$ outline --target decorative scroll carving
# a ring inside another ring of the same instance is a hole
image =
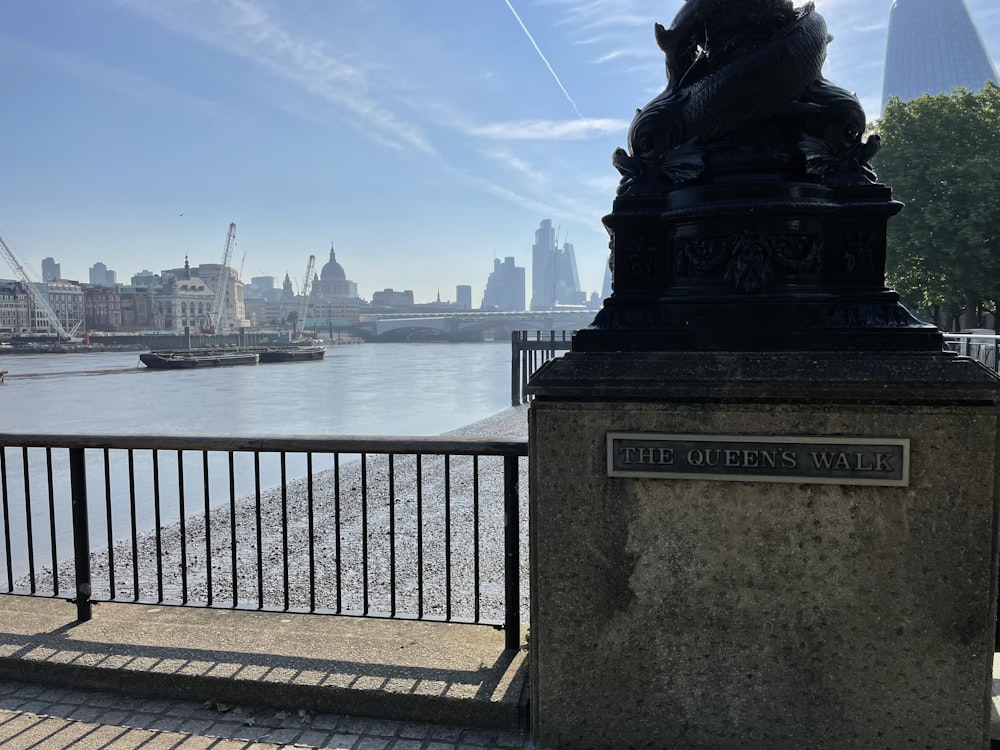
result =
[[[856,232],[847,235],[847,239],[844,257],[844,273],[849,275],[862,274],[871,274],[875,271],[874,248],[877,239],[875,235],[870,233]]]
[[[808,235],[774,235],[747,231],[726,237],[696,238],[680,238],[675,241],[675,273],[679,276],[697,276],[720,275],[737,290],[747,294],[756,294],[770,288],[778,274],[816,274],[821,271],[823,243],[819,238]]]
[[[830,307],[826,322],[828,327],[835,328],[867,329],[878,328],[918,328],[927,326],[918,321],[903,307],[893,304],[864,304],[850,305],[839,303]]]
[[[719,270],[728,262],[732,254],[732,246],[733,242],[731,237],[715,237],[709,238],[699,237],[697,238],[679,238],[675,240],[675,272],[677,276],[698,276],[707,275]]]

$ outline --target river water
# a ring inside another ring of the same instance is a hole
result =
[[[323,361],[172,371],[150,370],[139,364],[137,352],[17,355],[0,356],[0,368],[9,372],[0,390],[0,432],[135,433],[318,435],[437,435],[494,414],[510,406],[510,343],[456,344],[418,343],[346,345],[331,347]]]
[[[437,435],[499,413],[510,405],[510,343],[454,344],[418,343],[341,345],[331,347],[322,361],[172,371],[150,370],[139,364],[138,352],[14,355],[0,356],[0,368],[9,371],[0,387],[0,433],[251,435]],[[47,487],[44,450],[30,448],[29,499],[25,497],[21,449],[6,449],[5,513],[9,527],[5,532],[0,518],[0,548],[9,533],[14,577],[27,571],[28,505],[35,530],[35,558],[47,558]],[[88,451],[88,493],[91,498],[91,542],[97,549],[108,544],[100,505],[105,493],[100,451]],[[155,527],[150,482],[139,481],[136,525],[139,531]],[[160,454],[161,491],[166,495],[177,495],[176,452],[167,451]],[[54,451],[53,471],[57,500],[68,503],[68,466],[65,451]],[[116,496],[127,497],[124,485],[128,473],[127,454],[112,451],[110,471]],[[237,495],[253,492],[253,454],[237,454]],[[57,512],[55,533],[60,560],[70,553],[71,534],[67,512]],[[229,497],[223,454],[213,454],[212,497]],[[276,456],[263,456],[260,467],[263,487],[279,485],[281,473]],[[132,519],[124,508],[115,507],[113,538],[128,537]],[[185,463],[185,485],[197,487],[201,470],[197,458]],[[289,478],[306,474],[303,456],[290,454],[287,465]],[[135,456],[137,476],[150,476],[150,452],[140,451]],[[178,519],[177,505],[165,504],[160,521],[166,524]]]

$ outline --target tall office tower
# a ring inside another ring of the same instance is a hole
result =
[[[555,303],[562,305],[584,305],[587,301],[586,292],[582,291],[580,285],[574,246],[567,242],[561,248],[557,248],[554,262],[556,271],[555,276]]]
[[[472,309],[472,289],[470,285],[456,285],[456,306],[461,309],[470,310]]]
[[[42,280],[45,282],[54,281],[61,278],[61,266],[51,257],[47,257],[42,260]]]
[[[581,291],[579,281],[573,245],[566,242],[562,248],[557,246],[557,238],[550,219],[544,219],[535,234],[536,240],[532,250],[532,289],[531,310],[547,310],[557,305],[570,304],[577,305],[586,303],[586,293]]]
[[[556,235],[550,219],[546,219],[541,222],[539,229],[535,233],[535,242],[532,248],[532,293],[530,309],[534,310],[550,308],[554,303],[554,260],[556,245]]]
[[[111,287],[115,285],[117,280],[117,275],[115,271],[108,269],[106,265],[101,262],[97,262],[89,270],[89,276],[90,284],[94,286]]]
[[[500,310],[521,311],[525,310],[525,268],[516,266],[514,257],[507,256],[502,263],[499,259],[494,258],[494,270],[489,275],[480,309],[487,310]]]
[[[975,25],[963,0],[894,0],[890,12],[882,101],[883,107],[890,97],[896,96],[905,101],[927,94],[934,95],[951,92],[956,86],[978,91],[989,81],[998,82],[996,71]]]

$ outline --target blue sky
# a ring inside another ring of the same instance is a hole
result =
[[[600,220],[610,209],[619,175],[610,164],[633,113],[665,86],[662,56],[652,36],[654,20],[669,25],[681,0],[78,0],[5,0],[0,7],[0,133],[0,230],[39,275],[41,258],[54,256],[66,277],[87,281],[89,266],[101,260],[124,281],[139,270],[221,261],[229,222],[237,222],[237,246],[232,263],[244,277],[289,274],[300,285],[311,253],[324,264],[331,244],[363,298],[382,288],[413,289],[418,301],[454,300],[456,284],[471,284],[477,305],[495,257],[512,256],[530,272],[530,249],[538,222],[549,217],[576,250],[582,285],[587,291],[600,291],[608,240]],[[878,116],[889,0],[815,0],[833,35],[825,76],[859,94],[870,118]],[[1000,4],[995,0],[965,0],[995,61],[1000,60]]]

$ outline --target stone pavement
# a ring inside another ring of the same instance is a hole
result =
[[[14,681],[0,681],[0,745],[7,750],[40,750],[70,748],[81,750],[124,750],[128,748],[160,748],[236,750],[240,748],[259,750],[284,747],[356,750],[526,750],[533,747],[522,733],[422,723],[359,718],[326,713],[290,712],[206,702],[129,697],[107,692],[49,687]]]
[[[527,747],[526,653],[504,651],[504,633],[482,626],[267,612],[168,607],[142,604],[99,604],[90,622],[75,622],[75,606],[59,600],[0,595],[0,744],[3,748],[252,747],[325,747],[358,750],[460,750]]]

